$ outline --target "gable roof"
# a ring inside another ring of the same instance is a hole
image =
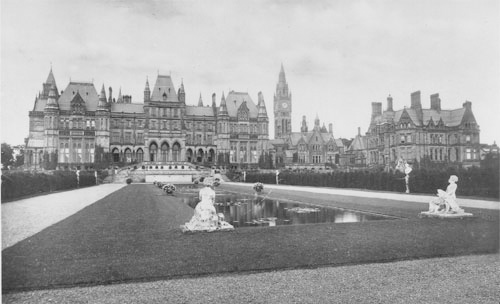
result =
[[[152,91],[151,101],[164,101],[163,95],[166,94],[167,97],[166,102],[179,102],[175,88],[172,81],[171,76],[163,75],[158,75],[156,82]]]
[[[229,117],[237,117],[238,111],[239,108],[244,101],[246,101],[246,104],[249,110],[249,118],[257,118],[258,114],[258,108],[252,100],[249,94],[245,92],[240,92],[230,91],[226,98],[226,105]]]
[[[349,151],[364,150],[366,149],[365,140],[365,136],[361,136],[360,135],[356,136],[350,145],[348,149]]]
[[[131,104],[125,103],[111,103],[111,112],[114,113],[121,113],[119,112],[128,113],[134,113],[139,114],[144,113],[144,104],[140,103],[129,103]]]
[[[59,105],[60,110],[71,110],[71,102],[76,95],[77,91],[85,103],[85,107],[86,111],[95,111],[97,108],[99,98],[95,88],[92,83],[75,82],[70,82],[57,101]]]
[[[214,115],[213,108],[211,107],[190,106],[189,106],[186,106],[186,115],[193,116],[200,116],[213,117]]]

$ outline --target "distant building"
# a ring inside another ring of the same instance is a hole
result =
[[[59,92],[51,69],[42,91],[35,99],[33,110],[29,112],[30,127],[26,150],[25,164],[30,168],[39,168],[43,159],[48,157],[62,168],[91,167],[101,157],[100,152],[111,152],[113,162],[129,163],[136,162],[185,162],[228,165],[257,164],[261,154],[268,150],[269,133],[268,129],[269,121],[263,95],[258,93],[258,101],[256,105],[248,93],[230,91],[226,98],[222,93],[219,105],[216,104],[216,94],[212,95],[211,104],[204,105],[200,94],[198,105],[186,105],[186,95],[183,82],[176,91],[170,76],[158,75],[152,91],[146,79],[143,103],[132,103],[132,97],[121,93],[121,88],[116,101],[112,96],[111,87],[107,98],[104,84],[99,95],[91,82],[70,82],[64,91]]]
[[[292,95],[287,83],[283,65],[282,65],[279,75],[274,98],[275,139],[270,141],[275,153],[275,162],[277,167],[300,168],[319,168],[329,165],[343,165],[343,158],[345,148],[343,140],[334,138],[333,133],[333,125],[329,123],[329,129],[327,130],[324,124],[320,127],[320,120],[316,116],[313,129],[309,130],[307,124],[306,117],[303,116],[300,132],[292,132],[291,126],[292,100]]]
[[[498,158],[500,154],[500,150],[495,141],[492,145],[485,144],[481,144],[480,157],[481,160],[483,160],[489,155],[493,158]]]
[[[472,103],[468,101],[464,102],[461,108],[446,110],[442,109],[439,94],[430,95],[430,108],[426,109],[422,107],[420,90],[411,94],[411,107],[393,111],[393,100],[390,95],[387,99],[387,109],[382,112],[382,103],[372,102],[372,114],[369,128],[364,136],[360,131],[347,150],[351,165],[364,167],[377,166],[390,166],[400,159],[410,162],[421,162],[425,160],[431,163],[440,163],[459,164],[465,166],[479,166],[480,156],[480,129],[477,123],[472,110]]]

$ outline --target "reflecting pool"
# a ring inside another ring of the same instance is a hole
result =
[[[230,192],[216,189],[216,199],[215,206],[218,213],[223,213],[226,221],[236,227],[268,226],[308,224],[332,222],[337,223],[356,222],[360,222],[376,220],[382,220],[399,219],[396,217],[369,213],[345,209],[325,207],[305,204],[288,200],[274,199],[269,199],[264,195],[256,196]],[[194,208],[199,201],[198,196],[199,188],[191,188],[180,188],[177,194],[185,203]]]

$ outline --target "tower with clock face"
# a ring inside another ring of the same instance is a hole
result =
[[[283,139],[289,136],[292,132],[291,127],[291,116],[292,106],[291,102],[292,98],[287,84],[284,69],[282,64],[281,69],[279,74],[279,78],[274,97],[274,106],[275,130],[274,139]]]

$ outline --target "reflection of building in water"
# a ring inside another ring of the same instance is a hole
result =
[[[346,212],[337,213],[337,216],[336,214],[334,223],[340,223],[357,222],[361,221],[361,216],[358,214],[351,212]]]

